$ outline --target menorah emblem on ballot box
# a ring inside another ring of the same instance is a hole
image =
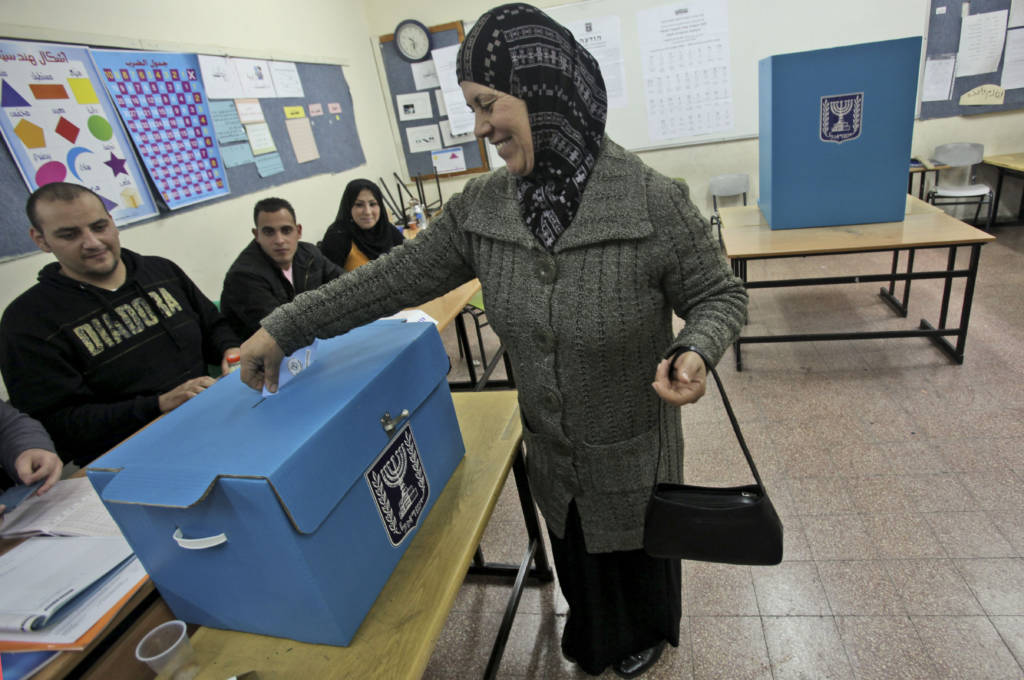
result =
[[[392,546],[398,546],[417,524],[429,496],[429,485],[417,445],[408,423],[394,437],[364,474]]]
[[[840,143],[855,139],[860,136],[862,125],[863,102],[864,96],[862,92],[845,94],[825,96],[821,97],[820,116],[820,141]]]

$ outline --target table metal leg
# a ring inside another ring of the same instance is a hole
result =
[[[997,165],[998,175],[997,182],[993,198],[992,213],[992,217],[990,221],[989,228],[995,223],[998,217],[998,213],[999,203],[1002,191],[1003,180],[1005,175],[1005,169]],[[1024,200],[1024,193],[1022,193],[1022,200]]]
[[[905,330],[827,333],[809,333],[774,335],[741,335],[733,344],[736,360],[737,371],[742,371],[742,344],[847,340],[852,339],[880,339],[914,337],[927,337],[957,363],[962,363],[967,327],[980,257],[981,244],[970,244],[971,251],[969,267],[957,269],[957,245],[947,246],[949,253],[945,269],[914,272],[916,248],[909,248],[905,273],[900,271],[898,252],[894,252],[891,270],[887,273],[850,276],[837,276],[755,281],[749,282],[743,277],[747,289],[795,286],[881,282],[885,285],[878,291],[881,298],[902,316],[908,316],[910,287],[913,279],[939,279],[943,281],[943,291],[937,328],[923,318],[919,327]],[[952,284],[955,278],[965,278],[966,284],[961,313],[961,325],[950,327],[948,322]],[[904,281],[902,301],[895,296],[897,281]],[[745,275],[746,261],[737,261],[734,266],[737,271]],[[947,338],[957,337],[956,347]]]
[[[528,536],[531,543],[537,542],[535,561],[535,567],[529,571],[529,578],[542,582],[550,582],[555,577],[541,536],[536,508],[529,485],[521,447],[512,465],[517,490]],[[517,574],[519,569],[517,565],[486,562],[482,564],[472,564],[466,573],[474,575],[507,577]],[[478,554],[482,555],[478,547]]]
[[[959,364],[963,364],[966,339],[978,268],[981,244],[972,244],[971,249],[970,260],[962,304],[960,321],[959,326],[956,330],[957,343],[955,347],[944,337],[938,336],[929,336],[930,340],[955,361]],[[945,327],[945,316],[948,305],[948,291],[949,279],[947,279],[947,292],[943,297],[942,324],[941,328]],[[924,330],[936,330],[927,320],[921,319],[920,328]]]
[[[529,486],[521,444],[512,466],[518,494],[529,539],[528,547],[519,565],[478,564],[470,565],[469,574],[477,574],[506,576],[514,574],[515,578],[502,621],[494,643],[484,675],[485,679],[490,680],[496,677],[526,581],[530,578],[545,582],[553,582],[554,576],[541,533],[536,509]],[[477,554],[482,561],[482,553],[478,547]],[[536,565],[531,569],[530,564]]]
[[[741,279],[745,286],[747,282],[747,259],[735,258],[732,262],[734,273]],[[742,363],[741,344],[738,338],[733,346],[734,350],[737,372],[742,371]],[[749,322],[749,313],[744,319],[744,326]]]
[[[962,363],[964,357],[965,345],[975,285],[980,259],[980,245],[976,244],[971,247],[969,267],[969,273],[966,281],[959,326],[960,333],[957,337],[956,354],[958,358],[958,362]]]
[[[458,339],[462,344],[465,350],[465,358],[467,363],[467,367],[469,375],[470,383],[474,385],[477,383],[477,378],[470,347],[468,335],[462,312],[455,317],[456,331],[458,335]]]
[[[902,317],[908,316],[908,305],[912,279],[904,279],[904,286],[902,298],[902,302],[898,301],[895,296],[896,275],[898,272],[898,266],[900,251],[894,249],[891,272],[893,279],[890,279],[888,289],[882,288],[879,292],[880,297]],[[909,249],[907,261],[907,274],[912,274],[916,249]]]
[[[939,328],[944,330],[947,326],[947,321],[949,302],[953,277],[951,275],[947,275],[944,280],[943,293],[941,304],[939,322]],[[947,260],[947,272],[952,272],[955,268],[957,246],[952,246],[949,250],[949,254]]]
[[[891,273],[894,277],[898,272],[899,255],[900,251],[894,249],[893,253],[891,269]],[[889,282],[888,291],[890,297],[894,295],[896,278],[892,278]]]

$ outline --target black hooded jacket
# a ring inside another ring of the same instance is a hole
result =
[[[0,366],[13,406],[43,422],[62,458],[84,465],[160,415],[157,397],[190,379],[207,374],[207,364],[220,364],[224,351],[240,342],[220,313],[178,266],[165,258],[140,255],[122,248],[121,256],[126,266],[126,281],[115,291],[108,291],[61,275],[59,262],[50,263],[39,272],[39,282],[9,304],[0,321]]]
[[[300,241],[292,261],[292,277],[294,284],[287,279],[278,265],[266,255],[259,243],[253,240],[239,255],[226,274],[220,302],[222,312],[233,329],[244,341],[260,328],[260,320],[279,306],[294,299],[295,295],[315,288],[342,275],[345,271],[326,258],[314,245]]]

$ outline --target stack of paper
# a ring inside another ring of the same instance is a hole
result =
[[[97,536],[120,537],[120,531],[110,516],[89,480],[83,477],[59,481],[43,496],[30,496],[4,514],[0,528],[0,538],[11,538],[38,535],[65,536]]]
[[[0,557],[0,581],[6,585],[0,592],[0,651],[21,651],[37,649],[84,648],[148,577],[126,541],[120,537],[35,537],[27,540]]]

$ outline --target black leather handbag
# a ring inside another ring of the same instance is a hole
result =
[[[652,557],[753,565],[775,565],[781,562],[783,553],[783,526],[770,500],[745,442],[721,381],[714,367],[704,360],[716,382],[734,431],[756,482],[752,485],[723,488],[670,483],[656,483],[646,511],[643,549]]]

